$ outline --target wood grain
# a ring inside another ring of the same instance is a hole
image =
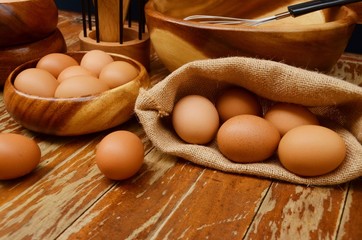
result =
[[[360,200],[362,197],[362,179],[360,178],[350,183],[349,188],[347,194],[343,213],[338,234],[336,239],[359,239],[362,235],[362,230],[359,226],[362,222],[362,205]]]
[[[27,0],[23,1],[0,1],[0,48],[24,44],[38,41],[50,35],[57,28],[58,14],[57,6],[53,0]]]
[[[362,222],[362,177],[339,186],[322,187],[304,186],[254,177],[225,173],[195,165],[182,159],[167,155],[154,148],[135,117],[117,127],[97,133],[73,137],[58,137],[34,133],[22,127],[9,116],[1,99],[0,104],[0,131],[18,133],[34,138],[42,150],[42,159],[37,169],[30,174],[19,179],[8,181],[0,181],[0,239],[56,239],[60,240],[77,239],[243,239],[333,239],[341,240],[358,239],[362,236],[361,228]],[[94,161],[95,147],[104,136],[113,131],[121,129],[132,131],[141,138],[145,146],[145,163],[137,175],[125,181],[112,181],[105,178],[98,169]],[[330,73],[348,81],[361,82],[361,74],[362,59],[360,55],[344,54]],[[77,39],[81,26],[76,13],[60,12],[60,28],[68,45],[68,49],[76,50],[79,46]],[[151,67],[150,76],[151,84],[155,84],[170,73],[154,53],[151,57]]]
[[[339,226],[335,220],[340,218],[340,211],[343,207],[346,189],[346,186],[339,186],[332,188],[319,188],[298,186],[282,183],[273,183],[271,188],[262,204],[256,217],[246,237],[253,239],[261,235],[269,237],[264,239],[288,239],[292,238],[301,239],[331,239],[335,238]]]
[[[148,159],[158,160],[157,168],[151,165],[151,171],[166,166],[170,167],[160,179],[146,180],[138,179],[134,182],[135,186],[128,190],[129,194],[135,195],[131,202],[135,202],[132,207],[126,202],[130,202],[124,194],[112,192],[107,193],[107,197],[112,199],[112,204],[107,201],[99,201],[86,216],[93,217],[86,219],[79,219],[75,226],[82,225],[82,236],[92,235],[99,239],[106,237],[109,232],[114,232],[115,239],[144,239],[148,238],[157,239],[176,239],[180,238],[191,239],[224,239],[238,239],[243,236],[270,184],[267,180],[260,180],[246,177],[241,180],[235,175],[221,174],[209,169],[202,169],[179,160],[176,164],[175,160],[156,151],[152,151],[146,157],[146,163]],[[128,187],[123,185],[119,185],[119,191],[127,191]],[[123,222],[121,231],[117,231],[117,222]],[[65,233],[66,238],[80,235],[71,235],[71,230]],[[99,225],[100,219],[105,219],[101,226]],[[213,231],[213,229],[220,229],[220,231]],[[109,215],[110,210],[113,214]]]

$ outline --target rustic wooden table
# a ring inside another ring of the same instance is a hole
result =
[[[164,154],[153,147],[141,127],[134,118],[114,129],[91,135],[76,137],[55,137],[38,134],[28,131],[15,122],[7,113],[1,99],[0,104],[0,132],[14,132],[33,137],[42,149],[42,161],[38,168],[32,173],[20,179],[9,181],[0,181],[0,239],[12,240],[17,239],[256,239],[362,239],[362,178],[338,186],[326,187],[304,186],[250,176],[229,174],[195,165],[183,160]],[[106,179],[100,172],[94,162],[94,151],[97,144],[105,135],[117,129],[126,129],[136,133],[142,138],[145,145],[145,163],[140,172],[132,179],[117,182]],[[66,40],[69,51],[79,50],[78,34],[82,30],[79,14],[59,11],[59,26]],[[362,83],[362,56],[345,53],[331,73],[359,84]],[[160,81],[169,73],[153,54],[150,75],[152,81]]]

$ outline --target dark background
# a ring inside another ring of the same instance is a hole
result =
[[[345,51],[348,52],[353,53],[357,53],[362,54],[362,26],[361,24],[357,24],[351,38],[347,47]],[[81,1],[79,0],[78,1],[74,0],[55,0],[56,3],[59,9],[66,10],[81,12]],[[138,15],[137,6],[137,2],[139,1],[131,1],[131,15],[133,20],[137,19],[137,13]]]

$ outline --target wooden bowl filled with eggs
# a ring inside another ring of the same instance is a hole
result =
[[[147,87],[149,83],[147,71],[139,62],[125,56],[106,52],[99,50],[92,50],[87,52],[59,53],[48,54],[41,58],[29,61],[17,67],[8,77],[4,86],[4,102],[6,109],[13,118],[19,123],[30,130],[42,133],[63,136],[81,135],[101,131],[118,125],[130,119],[134,112],[134,106],[140,87]]]

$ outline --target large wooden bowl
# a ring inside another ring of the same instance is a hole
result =
[[[24,44],[21,44],[9,47],[0,48],[0,86],[3,86],[7,78],[12,71],[17,67],[22,64],[31,60],[39,58],[45,55],[50,53],[59,52],[63,53],[67,51],[67,48],[65,40],[60,30],[56,27],[55,31],[48,36],[40,40]]]
[[[287,6],[301,1],[292,0],[282,1],[254,0],[211,0],[207,1],[199,0],[169,1],[159,0],[150,0],[145,7],[147,26],[150,34],[150,38],[156,52],[161,60],[170,71],[174,70],[184,64],[193,60],[231,56],[240,56],[255,57],[283,62],[288,64],[313,70],[326,71],[330,70],[344,51],[356,23],[357,17],[356,13],[347,7],[338,7],[319,11],[295,18],[290,17],[282,20],[274,21],[264,25],[254,26],[230,25],[214,25],[182,20],[187,16],[197,14],[218,15],[254,19],[269,16],[286,11]]]
[[[114,127],[126,121],[131,118],[134,112],[134,104],[141,86],[147,87],[149,82],[147,72],[143,65],[136,61],[125,56],[110,53],[114,60],[121,60],[129,62],[139,70],[139,75],[131,81],[121,86],[111,89],[100,94],[76,98],[44,98],[26,94],[19,91],[13,85],[14,80],[20,72],[28,68],[35,67],[39,59],[33,60],[23,64],[16,68],[9,76],[4,85],[4,102],[6,109],[13,118],[22,125],[30,130],[42,133],[61,136],[69,136],[86,134],[96,132]],[[67,53],[80,62],[85,52]]]
[[[49,36],[56,29],[58,21],[58,10],[54,0],[0,0],[0,47],[7,47],[22,44],[24,44],[40,40]]]

